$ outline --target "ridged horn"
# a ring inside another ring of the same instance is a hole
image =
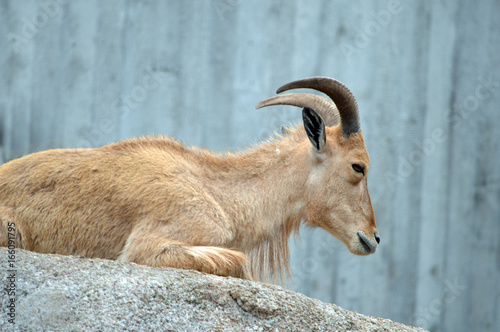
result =
[[[309,107],[316,111],[323,119],[326,126],[336,126],[340,121],[339,113],[335,105],[330,101],[324,97],[312,94],[302,93],[290,93],[292,94],[287,94],[270,98],[260,102],[256,107],[258,109],[264,107],[276,105],[288,105],[300,107]]]
[[[277,90],[277,94],[288,90],[302,88],[310,88],[324,93],[330,97],[335,104],[340,115],[340,120],[342,132],[344,137],[348,138],[350,134],[357,133],[360,131],[360,125],[357,101],[352,93],[345,85],[338,81],[327,77],[313,77],[294,81],[284,85]]]

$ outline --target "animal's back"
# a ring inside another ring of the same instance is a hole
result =
[[[0,226],[0,245],[6,246],[7,232],[7,224],[14,222],[18,232],[15,246],[39,252],[67,254],[114,259],[118,257],[132,228],[141,215],[150,213],[156,208],[154,201],[162,195],[162,191],[168,191],[167,183],[172,180],[172,174],[178,172],[174,162],[178,154],[182,152],[182,145],[160,138],[145,138],[121,142],[96,149],[72,149],[50,150],[32,154],[12,161],[0,166]],[[154,148],[155,141],[159,148]]]

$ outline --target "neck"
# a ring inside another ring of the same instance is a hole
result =
[[[304,216],[305,205],[304,188],[308,173],[308,160],[310,145],[300,128],[291,131],[288,135],[261,145],[245,153],[225,156],[219,160],[220,164],[213,182],[222,190],[214,190],[219,199],[228,209],[228,216],[234,224],[236,232],[236,238],[226,246],[245,252],[249,258],[250,262],[247,273],[251,278],[258,279],[263,276],[273,275],[275,279],[285,271],[288,273],[288,264],[289,258],[288,239],[293,231],[297,231]]]

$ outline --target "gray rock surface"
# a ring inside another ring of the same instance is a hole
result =
[[[277,286],[231,278],[224,278],[191,271],[155,268],[106,260],[39,254],[16,249],[13,265],[9,266],[7,248],[0,248],[1,292],[0,330],[33,331],[235,331],[424,331],[384,319],[367,316],[345,310],[335,305],[321,302]],[[15,297],[15,325],[9,323],[9,302]],[[9,296],[6,290],[13,290],[15,285],[15,296]],[[11,268],[15,270],[15,279],[12,278]]]

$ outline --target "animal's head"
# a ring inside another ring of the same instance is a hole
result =
[[[274,105],[290,105],[302,107],[304,128],[312,146],[309,152],[308,179],[306,183],[306,223],[325,229],[344,243],[352,253],[359,255],[368,255],[375,251],[380,240],[376,226],[374,214],[367,186],[367,177],[369,169],[369,160],[360,126],[357,102],[350,90],[338,81],[323,77],[313,77],[289,83],[278,89],[277,93],[298,88],[310,88],[324,93],[330,97],[332,101],[318,95],[298,93],[287,94],[268,99],[258,104],[257,108]]]

